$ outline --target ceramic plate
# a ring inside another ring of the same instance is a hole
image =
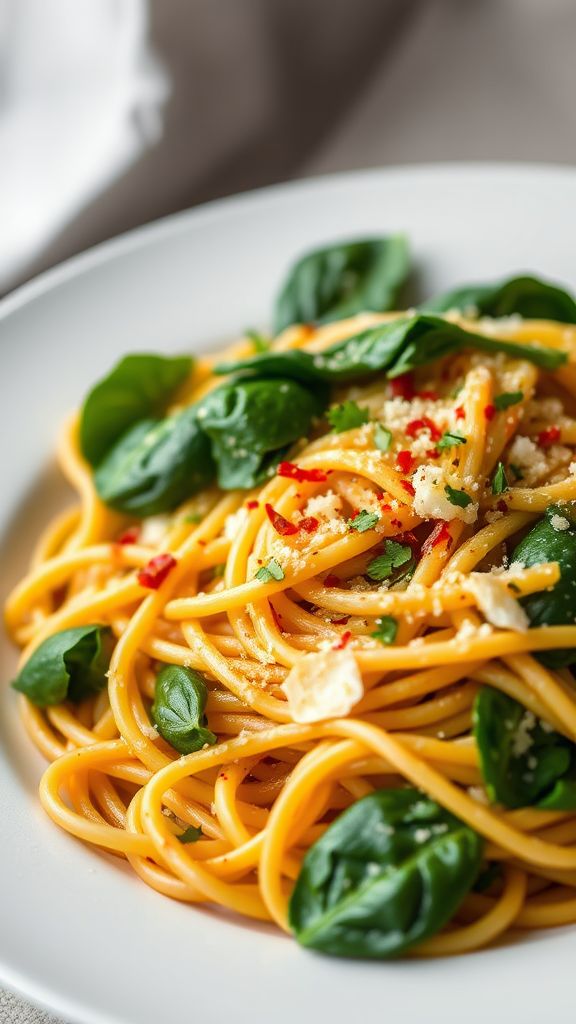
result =
[[[89,385],[127,350],[198,351],[217,345],[248,326],[266,325],[274,293],[289,262],[306,248],[338,237],[407,231],[425,292],[530,269],[575,286],[576,171],[541,167],[454,165],[373,171],[279,187],[220,202],[155,224],[102,246],[44,275],[0,303],[0,434],[3,455],[0,500],[2,587],[13,584],[25,567],[33,538],[48,515],[64,504],[67,495],[53,467],[53,447],[59,421],[80,400]],[[15,666],[14,651],[2,640],[0,672],[4,681],[0,701],[0,981],[78,1024],[145,1024],[196,1019],[211,1024],[227,1019],[262,1024],[349,1023],[365,1015],[400,1024],[485,1024],[486,1020],[560,1023],[573,1019],[572,977],[576,958],[576,928],[541,933],[538,937],[456,959],[375,964],[331,960],[305,952],[274,929],[233,922],[216,913],[172,902],[147,888],[117,860],[89,849],[54,827],[39,808],[36,791],[43,764],[17,720],[14,695],[6,688]]]

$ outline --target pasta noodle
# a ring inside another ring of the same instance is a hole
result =
[[[576,478],[570,465],[576,443],[576,329],[553,321],[463,319],[450,314],[446,322],[520,346],[534,342],[570,357],[554,373],[508,351],[492,354],[468,348],[415,368],[409,381],[374,373],[332,391],[333,407],[362,411],[359,421],[334,430],[322,419],[284,455],[284,474],[274,471],[250,489],[206,487],[165,513],[134,517],[104,504],[82,451],[78,415],[65,424],[58,450],[62,470],[78,494],[78,504],[51,523],[34,551],[31,568],[7,601],[6,622],[26,661],[55,633],[97,624],[110,630],[115,641],[105,689],[39,706],[21,694],[23,722],[33,742],[50,762],[40,783],[41,804],[56,824],[85,842],[126,858],[143,882],[175,900],[212,905],[292,931],[289,900],[306,856],[345,811],[375,793],[413,787],[481,837],[483,872],[494,871],[486,889],[470,888],[448,922],[409,951],[427,957],[474,951],[513,929],[529,930],[576,922],[576,806],[505,806],[486,782],[475,723],[480,689],[505,696],[562,738],[576,743],[576,692],[570,668],[543,664],[538,654],[576,647],[575,621],[527,626],[521,599],[551,592],[562,576],[555,556],[526,565],[506,558],[550,506],[576,500]],[[200,673],[207,687],[205,742],[187,754],[170,744],[159,725],[158,680],[162,665]],[[269,351],[319,353],[351,335],[394,322],[397,314],[368,313],[324,325],[287,327]],[[196,362],[179,393],[178,411],[204,399],[221,383],[212,356]],[[251,355],[247,338],[225,353],[229,361]],[[384,428],[388,444],[378,443],[377,424]]]

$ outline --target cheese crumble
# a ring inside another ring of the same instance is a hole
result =
[[[363,682],[355,657],[349,649],[340,650],[328,649],[303,655],[292,668],[281,687],[287,698],[291,716],[294,721],[300,723],[307,723],[346,716],[362,697],[364,692]]]
[[[468,591],[475,599],[477,606],[489,623],[499,628],[523,632],[529,628],[529,620],[523,608],[519,605],[518,601],[507,592],[498,578],[491,574],[472,572],[466,582],[466,587]]]
[[[412,483],[415,490],[413,506],[416,514],[422,518],[442,519],[446,521],[457,519],[469,524],[476,521],[478,514],[478,503],[472,502],[465,508],[453,504],[448,498],[445,489],[448,482],[441,467],[437,466],[423,465],[418,468],[412,479]]]

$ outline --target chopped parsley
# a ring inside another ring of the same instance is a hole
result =
[[[372,637],[385,645],[389,645],[395,642],[398,629],[398,624],[396,619],[390,616],[383,616],[375,620],[375,624],[377,628],[371,634]]]
[[[472,502],[472,498],[465,491],[454,488],[447,484],[444,489],[447,499],[452,504],[464,508],[468,507]]]
[[[373,528],[380,520],[380,516],[376,513],[371,513],[366,510],[362,510],[353,518],[348,520],[347,524],[349,528],[358,532],[362,533]]]
[[[467,438],[459,434],[451,432],[445,432],[439,440],[436,446],[438,449],[442,449],[459,445],[466,444],[467,442]]]
[[[515,392],[505,392],[496,396],[493,403],[497,410],[502,411],[522,401],[524,397],[523,391],[517,391]]]
[[[281,566],[275,558],[271,558],[268,562],[266,566],[262,566],[255,575],[256,580],[267,583],[273,580],[280,581],[286,577]]]
[[[515,481],[518,481],[524,479],[524,475],[521,469],[517,464],[509,463],[509,469],[514,477]]]
[[[374,426],[374,442],[376,446],[380,451],[387,452],[390,448],[392,441],[392,432],[380,423],[376,423]]]
[[[369,411],[360,407],[355,401],[348,400],[340,404],[333,406],[328,410],[327,417],[334,431],[338,433],[350,430],[361,426],[365,424],[369,421]]]
[[[201,827],[191,826],[177,836],[178,842],[185,844],[194,843],[200,839],[203,834]]]
[[[491,487],[493,495],[498,495],[503,493],[509,489],[509,485],[504,466],[502,462],[498,462],[496,471],[493,478]]]
[[[252,341],[255,353],[260,353],[267,352],[271,346],[270,340],[260,332],[253,329],[247,329],[244,334]]]
[[[412,559],[412,550],[410,546],[401,544],[393,540],[387,540],[385,543],[385,549],[383,553],[369,562],[366,571],[369,578],[376,581],[382,581],[390,577],[395,569],[399,568]]]

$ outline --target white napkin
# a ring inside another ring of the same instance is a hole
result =
[[[32,256],[42,249],[81,207],[92,199],[158,135],[160,128],[159,107],[167,92],[166,77],[151,56],[146,43],[146,4],[139,0],[0,0],[0,157],[1,171],[0,208],[0,291],[9,287]]]

